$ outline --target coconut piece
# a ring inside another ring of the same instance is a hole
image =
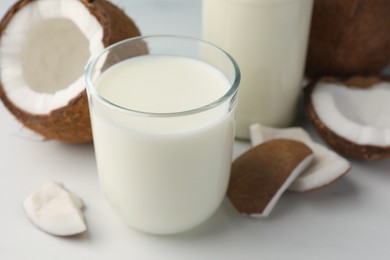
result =
[[[274,139],[290,139],[300,141],[308,145],[313,143],[311,138],[307,132],[301,127],[281,128],[268,127],[259,123],[250,125],[250,138],[252,146],[255,146],[267,141]]]
[[[81,199],[76,196],[66,189],[62,183],[48,183],[25,199],[23,206],[26,214],[33,224],[43,231],[56,236],[69,236],[78,234],[83,232],[87,229],[82,211],[84,205]]]
[[[100,52],[106,47],[114,43],[127,38],[140,35],[139,31],[131,19],[121,10],[108,1],[104,0],[20,0],[13,5],[2,19],[0,26],[0,98],[15,117],[25,126],[42,135],[47,139],[56,139],[71,143],[81,143],[91,141],[92,136],[84,78],[84,69],[90,57]]]
[[[232,165],[231,175],[227,193],[228,197],[237,210],[242,214],[252,217],[267,217],[270,213],[283,193],[291,184],[294,179],[306,169],[313,159],[313,154],[310,148],[301,142],[293,140],[280,139],[265,142],[248,150],[234,161]]]
[[[314,155],[313,161],[304,172],[297,177],[288,188],[290,191],[305,192],[318,189],[326,186],[334,182],[346,174],[351,168],[350,162],[333,151],[320,144],[313,142],[308,133],[302,127],[280,128],[275,128],[266,126],[259,124],[252,124],[250,127],[250,133],[251,141],[253,146],[259,145],[263,142],[275,139],[284,138],[303,142],[313,151]]]
[[[369,160],[380,159],[390,157],[390,115],[388,112],[390,108],[390,82],[376,77],[355,77],[347,79],[329,78],[330,77],[322,78],[315,84],[310,85],[305,91],[306,110],[309,118],[317,131],[324,141],[330,145],[333,149],[346,156]]]
[[[313,11],[306,66],[306,73],[310,76],[338,75],[343,76],[377,74],[387,66],[390,62],[390,39],[389,35],[390,17],[388,13],[390,9],[390,1],[386,0],[359,1],[355,0],[315,0],[313,7]]]

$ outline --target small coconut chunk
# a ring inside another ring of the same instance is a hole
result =
[[[313,142],[308,133],[304,129],[299,127],[283,128],[277,128],[269,127],[259,124],[254,124],[250,126],[250,134],[252,145],[258,145],[263,142],[275,139],[284,138],[300,141],[306,144],[313,151],[314,155],[313,161],[305,171],[295,179],[288,189],[293,191],[304,192],[321,188],[326,186],[332,183],[346,174],[351,168],[350,162],[333,151],[320,144]]]
[[[313,159],[313,154],[310,148],[301,142],[292,140],[282,139],[278,139],[265,142],[250,149],[233,162],[230,180],[227,195],[231,202],[240,213],[252,217],[267,217],[270,213],[285,190],[290,186],[294,179],[306,169]]]
[[[390,113],[387,112],[390,110],[390,82],[376,77],[354,77],[349,79],[327,78],[322,78],[315,84],[307,88],[305,92],[306,108],[309,117],[321,137],[334,149],[343,155],[364,159],[378,159],[390,157]]]
[[[82,211],[84,207],[83,201],[66,189],[62,183],[57,183],[51,182],[46,184],[25,199],[23,203],[23,207],[27,216],[33,224],[43,231],[56,236],[69,236],[79,234],[87,230],[87,228]]]

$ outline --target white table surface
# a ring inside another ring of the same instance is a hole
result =
[[[269,218],[255,220],[238,215],[227,199],[210,220],[196,229],[180,235],[168,236],[154,236],[141,233],[127,227],[112,211],[100,191],[95,164],[94,152],[92,144],[80,145],[70,145],[53,141],[41,142],[31,138],[28,134],[6,109],[0,104],[0,260],[30,259],[224,259],[390,259],[390,160],[373,162],[353,161],[353,168],[347,176],[331,186],[315,192],[300,194],[288,192],[284,194]],[[49,181],[60,181],[83,199],[86,205],[85,213],[89,229],[86,234],[71,238],[62,238],[54,237],[40,231],[29,222],[22,209],[21,203],[32,191]],[[201,0],[116,0],[137,23],[143,34],[179,34],[199,37],[201,33]],[[243,152],[250,144],[235,142],[235,157]],[[2,16],[13,0],[0,0],[0,12]],[[319,140],[303,116],[302,124],[309,128],[313,137]]]

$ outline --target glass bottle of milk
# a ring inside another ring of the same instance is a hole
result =
[[[241,69],[242,74],[241,87],[236,113],[236,137],[245,139],[249,138],[249,125],[256,122],[275,127],[286,127],[294,121],[299,96],[302,84],[304,65],[306,57],[307,44],[311,19],[313,0],[203,0],[203,38],[223,48],[235,58]]]

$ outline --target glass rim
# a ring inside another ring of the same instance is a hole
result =
[[[173,35],[149,35],[145,36],[139,36],[126,39],[113,44],[107,47],[97,54],[91,57],[87,64],[85,72],[85,77],[87,93],[98,99],[102,103],[122,112],[127,113],[150,117],[170,117],[190,115],[209,110],[223,103],[228,100],[236,94],[240,82],[241,76],[239,67],[237,63],[230,54],[221,48],[214,44],[204,40],[193,37]],[[213,101],[198,107],[186,110],[174,112],[150,112],[132,109],[114,103],[104,97],[97,91],[93,82],[92,81],[92,76],[93,70],[100,58],[116,47],[127,43],[145,39],[155,39],[160,38],[171,39],[175,38],[183,40],[198,42],[213,47],[224,55],[225,55],[230,62],[233,68],[235,73],[233,82],[231,82],[228,90],[221,96]]]

